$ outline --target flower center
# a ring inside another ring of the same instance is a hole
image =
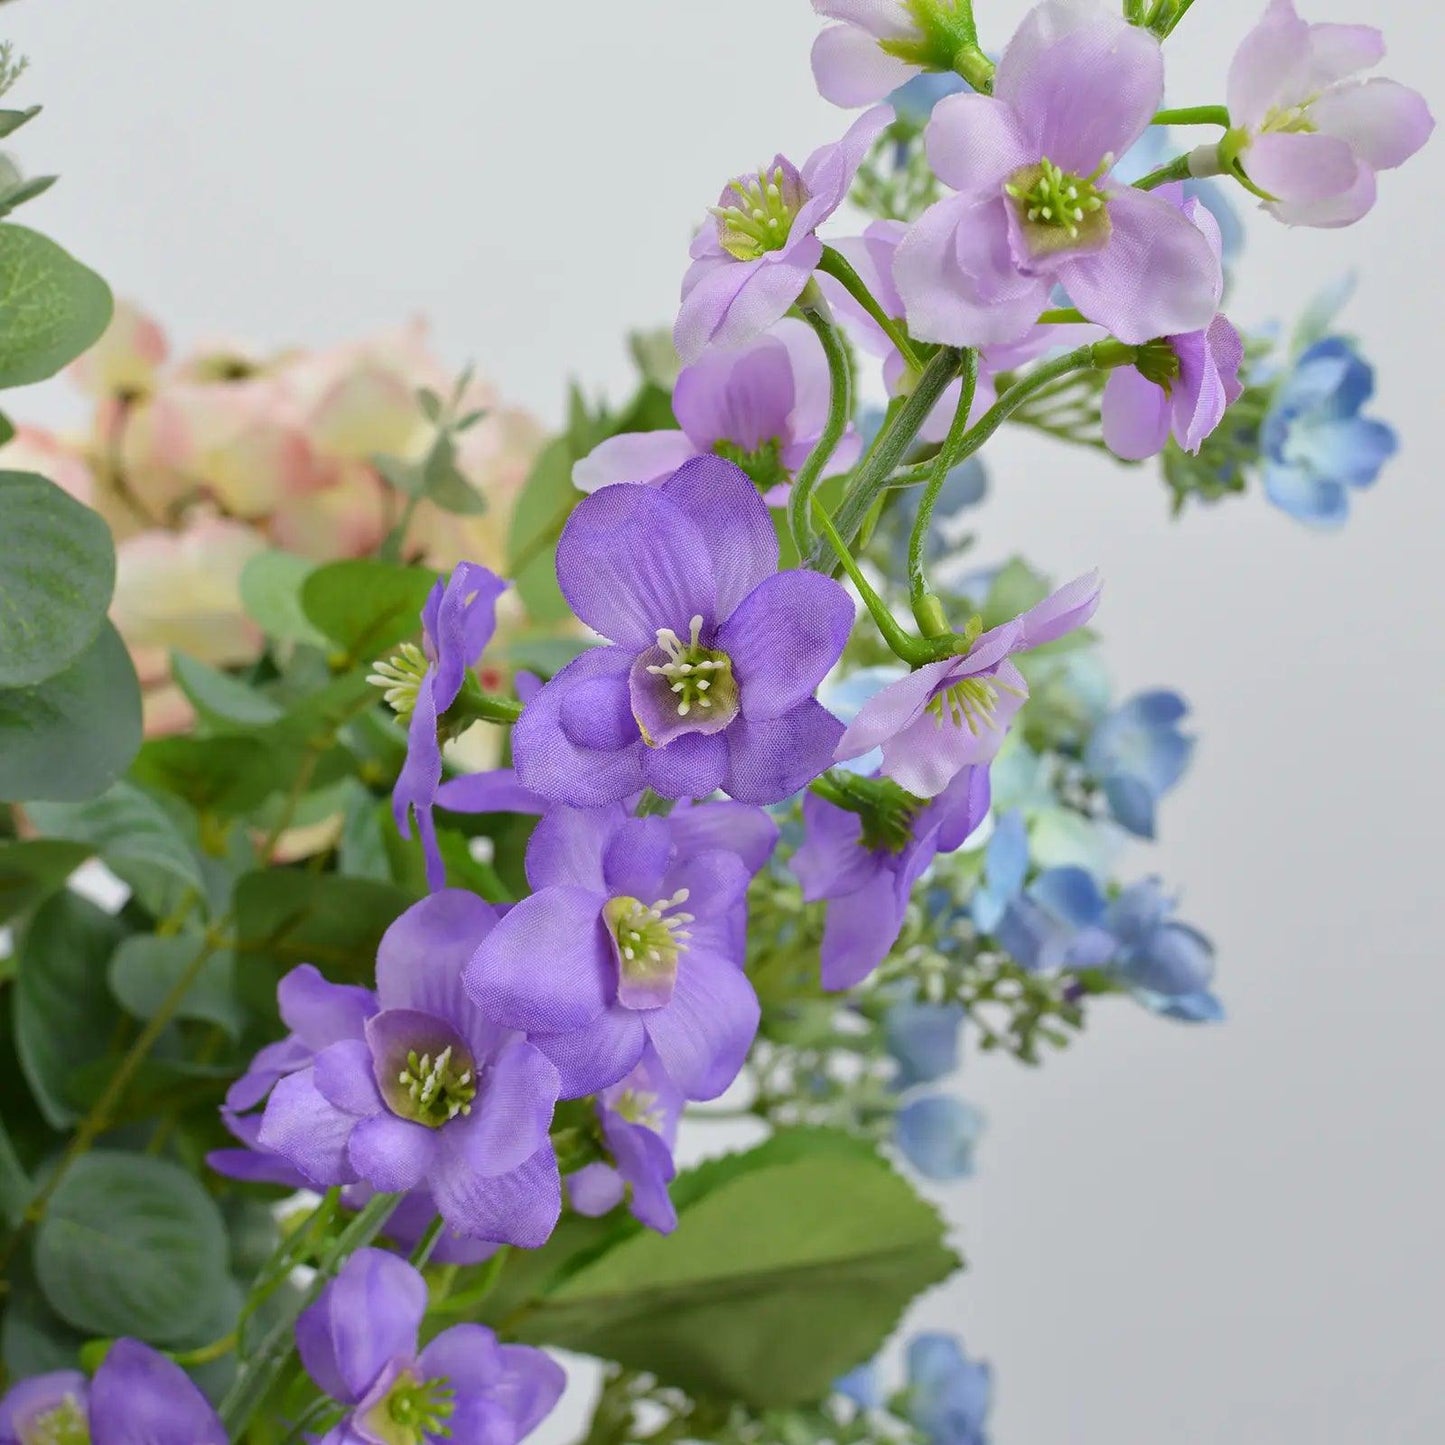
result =
[[[477,1091],[473,1061],[450,1043],[434,1057],[428,1053],[407,1052],[406,1068],[398,1072],[397,1081],[404,1093],[401,1106],[414,1121],[436,1129],[459,1116],[469,1116]]]
[[[620,1096],[613,1107],[615,1112],[628,1123],[646,1128],[660,1135],[664,1127],[664,1117],[657,1094],[640,1090],[628,1089]]]
[[[414,709],[418,693],[431,665],[422,649],[416,643],[405,643],[392,659],[376,661],[368,682],[382,690],[384,699],[400,717],[408,717]]]
[[[776,486],[790,484],[791,477],[781,458],[782,442],[775,437],[764,442],[751,452],[736,443],[725,439],[714,444],[713,450],[716,455],[732,462],[748,475],[760,492],[766,493]]]
[[[34,1417],[17,1431],[22,1445],[90,1445],[90,1433],[87,1415],[72,1396],[67,1396],[58,1404]]]
[[[451,1429],[446,1423],[453,1415],[455,1408],[455,1391],[441,1378],[420,1382],[411,1376],[403,1376],[388,1398],[387,1407],[392,1422],[415,1435],[451,1435]]]
[[[710,712],[716,707],[727,708],[736,704],[736,685],[732,675],[731,661],[725,653],[703,647],[699,641],[703,620],[701,616],[693,616],[690,625],[690,640],[685,644],[671,628],[659,629],[656,634],[658,646],[668,657],[668,662],[647,667],[648,674],[665,679],[676,698],[676,710],[678,718],[685,718],[695,711]]]
[[[670,898],[648,905],[633,897],[621,896],[608,900],[602,915],[611,935],[619,967],[619,1003],[635,1011],[660,1007],[671,1001],[681,957],[691,937],[686,926],[696,920],[692,914],[678,911],[689,898],[689,890],[681,888]]]
[[[1107,213],[1107,195],[1095,185],[1113,165],[1114,157],[1107,154],[1093,173],[1085,178],[1065,171],[1045,157],[1038,165],[1019,169],[1003,189],[1013,199],[1034,252],[1058,251],[1076,246],[1101,246],[1112,230]]]
[[[967,677],[956,681],[936,693],[927,706],[927,711],[934,715],[938,727],[942,728],[946,723],[955,727],[966,727],[975,736],[986,730],[994,730],[997,726],[997,709],[1001,692],[1023,697],[1021,690],[1002,683],[978,677]]]
[[[1268,112],[1260,128],[1260,134],[1273,134],[1316,133],[1317,127],[1308,114],[1314,98],[1290,107],[1275,107]]]
[[[738,261],[756,261],[769,252],[781,250],[787,244],[794,219],[808,198],[806,190],[799,178],[787,174],[781,165],[771,170],[760,170],[756,176],[744,176],[733,181],[728,189],[737,200],[732,204],[715,206],[711,211],[718,221],[719,245]]]

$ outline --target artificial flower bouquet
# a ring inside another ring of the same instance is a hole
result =
[[[694,236],[673,334],[636,336],[637,394],[616,408],[572,397],[566,430],[552,437],[473,372],[449,376],[416,328],[322,353],[215,344],[176,357],[162,329],[56,244],[13,220],[0,225],[0,384],[17,387],[68,368],[95,415],[77,438],[6,421],[0,488],[0,1041],[0,1445],[508,1445],[546,1429],[568,1380],[554,1350],[602,1362],[584,1445],[986,1441],[993,1375],[945,1334],[912,1338],[899,1369],[872,1366],[915,1298],[963,1266],[921,1184],[965,1179],[983,1122],[954,1084],[965,1042],[1038,1066],[1103,1008],[1137,1006],[1184,1027],[1223,1019],[1211,945],[1157,877],[1129,875],[1125,843],[1149,838],[1194,749],[1187,703],[1169,687],[1113,699],[1099,657],[1100,577],[1051,584],[1003,541],[971,535],[987,442],[1007,425],[1112,454],[1162,479],[1176,512],[1254,490],[1298,522],[1335,526],[1396,449],[1391,428],[1365,414],[1374,375],[1324,299],[1291,333],[1245,332],[1221,310],[1244,249],[1241,203],[1286,226],[1343,227],[1368,215],[1380,173],[1406,162],[1433,127],[1420,95],[1368,73],[1384,52],[1373,28],[1311,23],[1277,0],[1240,44],[1219,104],[1165,107],[1165,60],[1193,0],[1042,0],[1006,42],[968,0],[817,0],[816,85],[841,109],[840,138],[798,163],[782,154],[727,182]],[[46,189],[6,163],[0,215]],[[0,135],[32,121],[36,107],[0,111]]]

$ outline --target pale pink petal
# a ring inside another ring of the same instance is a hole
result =
[[[909,16],[905,0],[812,0],[814,12],[830,19],[856,26],[877,39],[903,39],[916,37],[918,33],[917,23]]]
[[[1111,373],[1105,386],[1102,399],[1102,424],[1104,441],[1113,453],[1124,460],[1139,461],[1156,455],[1163,450],[1169,435],[1169,400],[1161,387],[1145,378],[1134,367],[1121,367]]]
[[[1325,94],[1311,107],[1310,117],[1322,134],[1344,141],[1360,159],[1375,170],[1390,169],[1403,164],[1423,146],[1433,131],[1434,121],[1425,99],[1416,91],[1387,79],[1372,79],[1361,83],[1342,86]]]
[[[1311,203],[1346,193],[1355,182],[1358,163],[1345,141],[1318,134],[1300,133],[1268,133],[1254,140],[1243,157],[1243,163],[1251,180],[1265,192],[1285,203]]]
[[[1275,218],[1287,224],[1327,229],[1339,228],[1353,224],[1370,211],[1376,201],[1377,187],[1375,172],[1367,165],[1359,164],[1354,185],[1346,192],[1315,202],[1270,204],[1265,207]]]
[[[1309,26],[1299,18],[1289,0],[1273,0],[1262,19],[1246,36],[1236,51],[1229,73],[1227,91],[1230,114],[1235,125],[1252,130],[1260,126],[1271,109],[1280,104],[1288,79],[1304,64],[1309,48]]]
[[[919,72],[919,68],[885,52],[873,37],[849,25],[828,26],[818,36],[812,49],[812,69],[819,92],[827,100],[840,107],[851,108],[878,102]]]
[[[573,467],[572,482],[580,491],[590,493],[608,485],[622,483],[659,483],[697,454],[698,450],[682,430],[624,434],[606,440]]]
[[[958,191],[968,191],[997,186],[1020,167],[1038,162],[1039,154],[1031,151],[1015,110],[1003,101],[969,92],[946,97],[936,105],[925,135],[929,161],[940,179]]]

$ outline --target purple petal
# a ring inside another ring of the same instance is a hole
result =
[[[557,887],[541,890],[512,908],[474,953],[465,969],[465,987],[476,1008],[505,1027],[541,1034],[566,1033],[589,1025],[603,1012],[616,990],[616,966],[600,914],[604,898],[583,888]]]
[[[675,808],[669,819],[675,844],[681,855],[721,849],[732,852],[742,859],[750,873],[756,874],[766,865],[775,850],[779,836],[779,826],[762,809],[726,801],[701,803],[684,803]]]
[[[1108,328],[1120,340],[1137,345],[1159,337],[1206,329],[1216,312],[1223,285],[1219,262],[1204,235],[1167,201],[1134,188],[1110,188],[1107,212],[1113,227],[1107,244],[1099,251],[1072,255],[1060,262],[1056,274],[1076,306],[1091,320]]]
[[[1349,146],[1342,140],[1319,134],[1297,133],[1274,133],[1261,136],[1251,143],[1244,157],[1245,168],[1254,184],[1285,203],[1310,203],[1334,197],[1349,190],[1354,183],[1358,164]]]
[[[552,1063],[536,1049],[520,1039],[506,1047],[480,1078],[480,1090],[469,1116],[453,1122],[442,1131],[446,1149],[463,1158],[473,1173],[488,1177],[506,1174],[520,1167],[546,1143],[559,1091],[558,1072]]]
[[[555,887],[581,888],[598,895],[605,895],[610,891],[605,878],[603,864],[610,844],[619,831],[627,826],[630,816],[622,806],[585,809],[557,807],[542,818],[529,841],[526,862],[528,880],[534,890]]]
[[[826,771],[833,761],[835,750],[843,734],[843,725],[816,701],[811,700],[773,720],[756,722],[741,717],[728,729],[729,765],[723,789],[736,801],[765,807],[788,798]]]
[[[945,97],[935,108],[926,132],[927,158],[940,179],[959,192],[971,192],[995,189],[1020,167],[1039,161],[1038,151],[1031,151],[1015,108],[1001,100],[970,92]]]
[[[674,844],[669,820],[660,817],[628,818],[610,839],[605,851],[603,891],[612,897],[632,897],[650,903],[664,896],[663,880],[673,853]]]
[[[1320,201],[1305,203],[1271,203],[1264,208],[1277,219],[1286,224],[1331,229],[1352,225],[1372,209],[1377,195],[1376,173],[1365,165],[1359,165],[1354,185],[1346,192]]]
[[[327,1048],[317,1055],[314,1068],[314,1080],[319,1093],[334,1107],[356,1118],[364,1118],[383,1112],[384,1105],[376,1082],[372,1052],[365,1039],[343,1041]]]
[[[429,604],[426,630],[434,646],[436,667],[432,687],[438,713],[443,712],[457,699],[468,668],[477,663],[496,630],[496,603],[510,584],[482,566],[464,561],[455,568],[436,606]]]
[[[673,1232],[677,1224],[677,1214],[667,1186],[677,1173],[672,1152],[662,1138],[649,1127],[622,1122],[617,1115],[611,1115],[605,1127],[607,1140],[623,1177],[632,1186],[631,1211],[646,1226],[664,1235]]]
[[[992,788],[989,768],[975,767],[958,776],[920,822],[920,831],[925,825],[936,830],[936,846],[939,853],[951,853],[962,847],[983,823],[990,810],[992,802]]]
[[[500,1346],[489,1328],[474,1324],[461,1324],[439,1334],[422,1353],[419,1362],[422,1378],[445,1378],[457,1391],[457,1411],[450,1423],[458,1441],[522,1441],[549,1415],[565,1391],[566,1372],[542,1351],[524,1346]],[[470,1429],[476,1404],[495,1414],[484,1418],[505,1420],[505,1437]]]
[[[360,987],[332,984],[313,966],[305,963],[292,970],[278,984],[277,997],[282,1020],[301,1042],[315,1052],[343,1039],[361,1037],[366,1019],[377,1011],[377,1000],[371,991]]]
[[[441,785],[436,796],[437,805],[449,811],[466,814],[508,813],[539,814],[546,812],[547,804],[539,795],[522,786],[512,769],[497,769],[486,772],[463,775]]]
[[[663,879],[659,896],[671,897],[682,890],[688,891],[687,910],[695,915],[695,924],[704,926],[731,915],[734,909],[745,904],[751,875],[741,858],[727,850],[718,850],[678,858]]]
[[[822,947],[822,982],[825,989],[839,991],[854,987],[870,975],[886,958],[901,930],[908,903],[891,871],[878,871],[862,889],[829,901]]]
[[[955,672],[960,659],[946,659],[922,667],[884,688],[866,701],[840,739],[835,755],[837,761],[847,761],[860,757],[883,745],[919,719],[939,686]]]
[[[439,1131],[386,1113],[360,1122],[351,1136],[349,1154],[353,1168],[372,1188],[382,1193],[406,1192],[421,1186],[439,1154]]]
[[[248,1111],[262,1101],[278,1079],[310,1064],[315,1052],[292,1035],[274,1044],[265,1046],[256,1054],[246,1072],[229,1087],[225,1100],[226,1107],[237,1113]]]
[[[493,1177],[478,1176],[458,1152],[446,1157],[432,1179],[438,1209],[451,1227],[464,1235],[528,1249],[540,1248],[551,1235],[561,1212],[561,1182],[555,1155],[549,1142],[517,1170]]]
[[[604,1163],[594,1163],[568,1175],[566,1181],[569,1199],[574,1210],[585,1217],[595,1218],[604,1216],[622,1204],[627,1194],[626,1184],[616,1169]]]
[[[121,1339],[112,1346],[89,1388],[92,1445],[226,1445],[227,1435],[210,1404],[180,1366],[135,1340]]]
[[[561,1080],[561,1097],[565,1099],[581,1098],[597,1093],[623,1079],[636,1068],[646,1046],[647,1036],[639,1013],[613,1005],[583,1029],[562,1034],[533,1036],[528,1040],[554,1063]]]
[[[661,796],[669,798],[705,798],[722,786],[727,774],[729,747],[727,736],[720,732],[712,734],[693,732],[676,738],[662,746],[649,749],[644,758],[644,778],[647,785]]]
[[[848,25],[837,25],[824,28],[814,43],[811,60],[814,77],[820,94],[833,104],[846,108],[867,105],[883,99],[919,72],[919,68],[885,52],[872,37]]]
[[[356,1119],[332,1106],[318,1091],[311,1068],[280,1079],[269,1097],[258,1137],[261,1147],[291,1162],[313,1184],[325,1188],[354,1182],[356,1176],[347,1153],[347,1144]]]
[[[206,1166],[223,1177],[247,1183],[270,1184],[293,1190],[309,1188],[309,1183],[299,1171],[278,1156],[256,1152],[250,1149],[223,1149],[210,1151],[205,1157]]]
[[[0,1441],[5,1445],[17,1445],[23,1434],[28,1439],[35,1418],[68,1403],[75,1407],[82,1419],[86,1418],[89,1387],[85,1376],[76,1370],[52,1372],[22,1380],[0,1398]]]
[[[1388,79],[1376,78],[1357,84],[1342,86],[1321,96],[1310,108],[1310,117],[1322,135],[1343,140],[1359,158],[1374,170],[1397,168],[1421,149],[1434,130],[1434,121],[1425,99],[1417,92]]]
[[[414,815],[424,854],[428,887],[434,891],[445,885],[445,868],[438,847],[432,810],[443,770],[437,727],[439,713],[431,685],[427,680],[418,692],[408,730],[407,753],[391,798],[393,815],[403,839],[412,838],[412,819]]]
[[[573,485],[582,492],[591,493],[612,484],[657,484],[698,453],[698,448],[683,431],[666,430],[623,434],[605,440],[586,457],[575,464],[572,475]]]
[[[412,1357],[427,1306],[427,1288],[420,1274],[400,1258],[376,1248],[362,1248],[350,1257],[314,1304],[303,1311],[296,1323],[296,1346],[308,1375],[328,1396],[342,1403],[354,1403],[362,1398],[393,1359]]]
[[[1170,419],[1169,399],[1162,387],[1146,379],[1135,368],[1126,366],[1112,370],[1105,386],[1101,403],[1104,441],[1113,453],[1124,460],[1139,461],[1156,455],[1163,450],[1169,436]]]
[[[724,1093],[740,1072],[756,1035],[761,1011],[756,996],[745,974],[727,959],[708,957],[691,948],[682,958],[672,1000],[667,1006],[642,1015],[647,1035],[668,1075],[689,1099],[710,1100]]]
[[[774,333],[735,351],[712,350],[679,375],[673,394],[673,411],[692,444],[693,454],[710,452],[719,441],[728,441],[751,453],[768,441],[784,437],[795,401],[794,379],[788,351]],[[680,460],[669,472],[682,465]]]
[[[810,697],[841,656],[854,623],[854,606],[841,585],[817,572],[794,570],[773,575],[748,595],[720,631],[717,646],[731,658],[743,716],[754,722],[768,722],[794,709]]]
[[[1018,619],[1019,633],[1019,650],[1030,650],[1059,639],[1087,623],[1097,610],[1102,591],[1102,579],[1097,571],[1092,571],[1073,580],[1027,611]]]
[[[781,441],[792,439],[794,445],[804,444],[810,452],[826,426],[830,405],[831,387],[827,359],[817,334],[804,321],[788,317],[774,328],[770,336],[783,347],[787,357],[793,401],[789,415],[784,420],[782,430],[776,434]],[[843,461],[841,449],[833,464],[840,468],[852,463]]]
[[[725,255],[696,262],[684,282],[684,297],[674,329],[674,344],[684,364],[694,364],[709,346],[734,347],[755,339],[781,320],[805,289],[822,255],[822,242],[808,234],[783,251],[772,252],[755,262],[739,262]]]
[[[800,213],[794,227],[795,237],[800,228],[814,229],[837,210],[847,198],[859,169],[879,139],[897,117],[891,106],[880,103],[857,118],[838,142],[819,147],[804,164],[801,171],[802,179],[811,198]]]
[[[1309,46],[1309,26],[1299,18],[1289,0],[1274,0],[1259,23],[1246,36],[1237,49],[1230,68],[1227,87],[1229,109],[1234,124],[1251,130],[1256,129],[1283,98],[1285,85],[1306,59]]]
[[[705,538],[716,586],[716,611],[704,618],[722,623],[751,591],[778,569],[779,545],[770,514],[751,480],[736,465],[717,457],[699,457],[679,470],[662,488],[663,495],[693,522],[699,535]],[[676,630],[685,637],[687,618]],[[655,633],[646,640],[655,642]]]
[[[862,847],[862,820],[859,815],[834,806],[810,792],[803,799],[804,841],[788,862],[799,882],[806,902],[814,902],[855,892],[869,885],[879,871],[879,861],[872,850]]]
[[[638,651],[654,646],[658,629],[669,628],[686,637],[692,616],[714,617],[717,591],[708,542],[691,518],[661,489],[614,485],[584,499],[571,514],[557,548],[557,575],[561,588],[577,616],[611,641]],[[690,465],[705,464],[708,459],[699,459]]]

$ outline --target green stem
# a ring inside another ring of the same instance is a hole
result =
[[[846,432],[851,414],[851,378],[848,354],[837,328],[821,306],[821,298],[813,304],[805,298],[799,309],[802,318],[818,336],[826,356],[830,378],[830,404],[826,424],[817,444],[795,477],[789,494],[788,513],[790,531],[800,559],[807,554],[812,538],[809,516],[809,506],[813,491]]]
[[[482,721],[505,725],[515,724],[523,714],[524,704],[515,700],[497,697],[485,693],[470,681],[446,715],[447,721],[468,722]]]
[[[909,543],[908,566],[910,598],[915,616],[925,635],[937,635],[938,607],[927,605],[928,591],[924,565],[924,553],[938,499],[950,473],[958,463],[969,433],[969,419],[976,393],[979,365],[977,350],[965,351],[962,373],[962,392],[952,425],[941,450],[933,463],[933,473],[919,506]]]
[[[1157,169],[1135,183],[1135,188],[1145,191],[1149,191],[1166,184],[1190,179],[1190,154],[1184,154]]]
[[[865,310],[899,351],[905,362],[914,373],[921,373],[924,364],[917,354],[903,324],[886,313],[846,257],[832,247],[825,247],[818,269],[838,281]]]
[[[1087,319],[1077,308],[1054,308],[1043,311],[1038,318],[1038,324],[1047,325],[1060,325],[1087,324]]]
[[[431,1222],[409,1257],[411,1265],[418,1270],[425,1268],[439,1242],[445,1227],[445,1220],[439,1214]]]
[[[1201,106],[1161,110],[1154,115],[1152,123],[1156,125],[1215,125],[1227,130],[1232,124],[1228,108],[1222,105]]]

